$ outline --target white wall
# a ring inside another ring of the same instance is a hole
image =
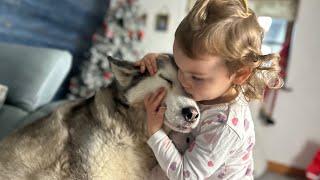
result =
[[[296,22],[293,43],[291,50],[287,86],[292,88],[293,92],[280,91],[275,109],[274,116],[276,122],[275,126],[269,127],[263,127],[259,133],[262,138],[262,144],[268,159],[274,161],[301,168],[305,168],[311,160],[317,149],[320,149],[320,60],[320,9],[320,0],[302,0],[299,7],[298,18]]]
[[[174,38],[174,34],[177,27],[186,14],[186,10],[187,0],[140,0],[138,1],[141,6],[142,10],[147,13],[147,21],[145,31],[145,36],[142,42],[142,47],[146,53],[149,52],[165,52],[172,53],[172,47]],[[168,30],[165,32],[160,32],[155,30],[155,18],[158,13],[169,13],[169,19]]]

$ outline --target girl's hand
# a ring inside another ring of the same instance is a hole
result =
[[[167,107],[161,106],[160,106],[166,94],[166,91],[164,87],[160,88],[156,91],[155,92],[148,95],[144,98],[144,102],[147,114],[147,125],[148,133],[149,137],[162,128],[163,123],[164,119],[164,115],[166,108]]]
[[[155,53],[149,53],[147,54],[140,60],[134,63],[136,64],[133,65],[138,66],[140,66],[140,72],[142,73],[146,72],[145,71],[146,68],[150,74],[153,75],[157,72],[157,68],[156,59],[157,58],[159,54]]]

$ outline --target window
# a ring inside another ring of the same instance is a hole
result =
[[[288,28],[288,21],[284,19],[278,19],[265,16],[259,16],[258,19],[259,23],[265,31],[263,42],[262,49],[263,54],[275,53],[279,53],[280,52],[285,41]]]

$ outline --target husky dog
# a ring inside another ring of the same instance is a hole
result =
[[[156,160],[151,150],[146,143],[147,139],[146,114],[143,103],[144,96],[160,87],[166,87],[167,95],[164,100],[167,109],[165,113],[165,125],[174,130],[185,133],[196,127],[199,121],[199,110],[195,102],[185,95],[177,79],[177,68],[169,55],[160,55],[158,61],[158,70],[155,76],[151,76],[147,73],[141,74],[138,68],[134,67],[132,63],[109,58],[115,80],[107,87],[102,88],[93,96],[84,100],[77,100],[65,103],[57,108],[54,112],[47,116],[25,126],[17,130],[0,142],[0,179],[19,179],[42,180],[47,179],[51,180],[66,179],[74,180],[91,179],[123,180],[148,179],[151,170],[156,164]]]

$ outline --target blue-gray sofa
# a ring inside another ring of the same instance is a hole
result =
[[[48,104],[53,98],[70,70],[72,62],[72,56],[68,51],[48,48],[42,48],[11,44],[4,43],[0,43],[0,84],[3,84],[8,87],[7,97],[5,103],[0,110],[0,139],[2,138],[15,129],[31,121],[35,118],[48,113],[58,103],[52,103]]]

